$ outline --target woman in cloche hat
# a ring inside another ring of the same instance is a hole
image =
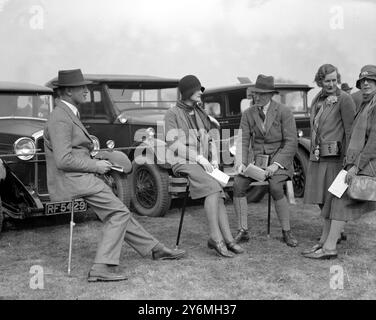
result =
[[[169,146],[167,161],[171,164],[174,174],[188,176],[190,195],[192,199],[206,198],[204,206],[208,221],[210,237],[208,241],[208,247],[215,250],[217,254],[223,257],[234,257],[233,253],[238,254],[245,252],[239,245],[235,243],[230,230],[226,209],[224,203],[225,195],[220,183],[207,173],[212,172],[214,168],[218,168],[218,157],[215,140],[220,138],[218,130],[212,130],[216,127],[211,119],[200,106],[202,93],[205,89],[201,85],[200,81],[194,75],[187,75],[181,79],[178,86],[181,94],[181,98],[174,107],[168,110],[165,116],[166,141]],[[218,133],[217,137],[213,137],[213,132]]]

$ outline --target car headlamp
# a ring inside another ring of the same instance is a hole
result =
[[[36,146],[34,141],[30,138],[26,137],[22,137],[15,142],[13,146],[14,150],[15,153],[20,160],[29,160],[33,158],[35,156],[36,152]]]
[[[115,148],[115,142],[112,140],[108,140],[106,143],[107,148],[112,150],[113,149]]]
[[[151,139],[154,138],[155,134],[155,132],[154,128],[150,127],[147,129],[146,128],[146,132],[147,138]]]

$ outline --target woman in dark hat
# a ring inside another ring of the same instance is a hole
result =
[[[376,72],[376,65],[367,65],[362,68],[357,82],[356,87],[361,90],[363,97],[363,101],[356,115],[350,135],[344,163],[344,169],[348,171],[345,182],[350,183],[351,179],[356,175],[362,175],[376,177]],[[306,255],[307,258],[319,259],[337,257],[336,243],[341,230],[344,226],[346,222],[358,218],[362,214],[376,210],[376,202],[352,200],[345,192],[341,198],[334,198],[331,205],[331,212],[330,216],[331,222],[328,235],[317,250]]]
[[[167,160],[171,164],[174,174],[188,176],[190,195],[192,199],[205,198],[205,209],[208,221],[210,237],[208,241],[208,247],[215,250],[220,256],[227,257],[233,257],[233,253],[238,254],[245,252],[234,240],[231,234],[226,209],[224,204],[225,194],[220,184],[211,176],[206,172],[211,172],[218,167],[218,155],[215,140],[219,139],[219,133],[215,123],[211,119],[205,112],[201,106],[201,96],[204,89],[201,85],[200,81],[194,75],[187,75],[180,80],[179,85],[179,90],[181,94],[181,100],[177,101],[176,105],[167,111],[165,118],[166,141],[169,146],[167,153]]]
[[[340,82],[340,75],[336,67],[330,64],[324,64],[319,68],[315,77],[316,84],[322,89],[312,101],[311,114],[311,142],[310,159],[308,167],[304,201],[307,203],[319,205],[324,222],[321,236],[318,244],[309,249],[302,252],[303,255],[309,255],[316,252],[316,250],[321,248],[328,238],[331,227],[337,228],[337,222],[334,215],[332,203],[334,197],[328,190],[328,189],[342,168],[343,160],[349,141],[352,123],[354,119],[355,107],[353,100],[348,94],[337,87]],[[343,230],[341,226],[338,235]],[[324,253],[323,257],[327,257]],[[337,243],[338,237],[335,240]]]

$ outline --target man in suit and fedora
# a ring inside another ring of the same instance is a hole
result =
[[[297,134],[295,121],[291,110],[286,106],[276,102],[272,98],[277,92],[274,86],[274,78],[271,76],[259,75],[254,87],[249,87],[246,95],[254,101],[252,106],[244,111],[241,120],[236,153],[235,168],[239,174],[235,177],[233,190],[234,196],[233,201],[238,220],[238,233],[234,239],[238,242],[249,240],[247,217],[248,211],[246,192],[249,185],[253,180],[242,174],[250,163],[257,164],[263,160],[267,178],[269,179],[271,195],[274,201],[276,212],[282,227],[283,240],[289,246],[295,247],[298,243],[290,230],[289,207],[287,200],[284,194],[284,183],[293,173],[293,158],[297,150]]]
[[[110,188],[97,176],[110,171],[111,163],[105,160],[94,159],[89,155],[93,148],[93,144],[88,132],[79,119],[77,106],[85,101],[88,91],[86,86],[91,82],[85,80],[80,69],[59,71],[58,78],[53,84],[58,90],[60,98],[56,100],[56,105],[45,127],[44,134],[45,149],[47,166],[47,180],[51,201],[64,201],[83,197],[104,224],[94,263],[88,275],[88,281],[118,281],[128,279],[125,275],[117,272],[116,267],[119,263],[121,248],[124,240],[142,256],[152,255],[154,260],[167,259],[180,259],[186,252],[182,250],[170,250],[151,235],[137,222],[128,209],[114,194]]]

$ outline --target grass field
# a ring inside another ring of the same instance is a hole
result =
[[[271,236],[266,238],[266,200],[249,206],[249,224],[252,235],[250,243],[243,245],[247,252],[232,259],[221,259],[206,247],[207,235],[206,221],[202,205],[194,203],[187,209],[180,246],[188,251],[188,255],[180,261],[161,262],[142,258],[128,246],[124,244],[121,261],[121,267],[129,276],[129,281],[113,283],[88,283],[86,277],[96,251],[96,243],[102,224],[91,216],[79,218],[74,230],[73,265],[71,278],[67,276],[67,265],[69,230],[68,217],[61,217],[31,221],[24,223],[15,230],[4,231],[0,237],[0,299],[376,299],[376,268],[375,264],[376,252],[376,216],[369,215],[347,225],[348,240],[339,245],[339,259],[327,261],[314,261],[301,257],[300,251],[313,244],[320,233],[321,223],[318,209],[313,206],[303,205],[298,199],[298,204],[292,207],[292,224],[294,233],[300,242],[298,248],[290,248],[281,242],[281,233],[273,210]],[[164,218],[138,218],[145,228],[170,247],[174,247],[180,215],[178,207],[174,207]],[[30,281],[31,277],[30,268],[35,265],[43,266],[44,275],[44,289],[30,289]],[[330,286],[331,277],[330,268],[336,265],[344,269],[344,290],[333,290]],[[236,220],[231,202],[227,206],[232,228],[236,230]]]

